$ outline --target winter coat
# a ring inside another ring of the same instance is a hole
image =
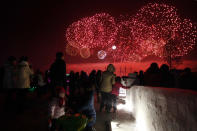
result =
[[[65,81],[66,67],[65,61],[60,59],[58,59],[51,65],[50,70],[50,74],[51,82],[56,85],[61,86],[63,86],[63,84]]]
[[[112,90],[111,94],[113,94],[117,96],[119,95],[119,89],[121,88],[128,89],[128,87],[123,86],[120,82],[116,82],[115,85],[114,84]]]
[[[65,106],[64,105],[60,107],[59,102],[59,98],[53,98],[51,102],[49,104],[49,117],[52,119],[57,119],[64,115],[65,115]]]
[[[19,88],[30,88],[30,78],[32,74],[33,76],[33,72],[32,69],[30,69],[28,62],[24,61],[23,61],[19,63],[17,67],[17,71],[16,76],[17,74],[16,79],[16,87]]]
[[[8,89],[13,88],[15,87],[16,75],[16,70],[15,66],[9,64],[5,64],[4,66],[4,70],[3,83],[3,88],[10,88]]]
[[[112,87],[115,83],[115,76],[112,72],[106,71],[104,72],[103,72],[101,80],[101,91],[103,92],[110,93],[112,91]]]

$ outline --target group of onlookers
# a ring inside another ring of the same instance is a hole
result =
[[[106,71],[102,72],[101,70],[94,70],[88,75],[85,71],[77,72],[72,71],[68,74],[66,74],[66,64],[64,60],[64,54],[61,52],[56,53],[56,58],[50,69],[45,72],[45,78],[40,70],[38,70],[34,73],[32,67],[28,62],[28,58],[24,56],[19,59],[19,61],[13,56],[9,57],[7,61],[1,69],[0,67],[0,82],[1,86],[5,89],[25,89],[36,86],[37,87],[47,87],[51,94],[52,98],[49,104],[49,120],[50,130],[52,131],[57,129],[56,120],[63,116],[77,113],[84,114],[90,120],[87,124],[86,129],[88,131],[94,131],[93,125],[95,124],[96,120],[96,112],[94,106],[95,95],[98,103],[100,103],[100,113],[105,108],[106,112],[110,113],[112,108],[114,113],[116,112],[117,108],[117,102],[120,88],[124,88],[127,89],[131,87],[131,85],[125,87],[122,83],[123,79],[115,74],[115,68],[113,64],[108,64]],[[191,69],[187,68],[181,71],[182,70],[169,69],[169,65],[163,64],[160,68],[157,63],[152,63],[146,71],[134,72],[135,76],[134,80],[136,81],[135,84],[146,86],[171,87],[175,87],[188,89],[192,89],[196,90],[196,77],[191,71]]]
[[[130,87],[125,87],[121,82],[121,77],[116,77],[115,72],[115,68],[113,64],[109,64],[106,71],[103,72],[101,76],[100,87],[101,100],[100,105],[100,111],[101,113],[104,107],[106,111],[106,112],[110,113],[110,112],[113,107],[113,112],[115,113],[117,109],[117,101],[119,94],[119,90],[121,87],[126,89]]]
[[[5,89],[22,88],[30,88],[31,78],[32,77],[34,73],[32,69],[31,65],[29,65],[28,61],[28,57],[23,56],[20,58],[18,62],[14,56],[10,56],[7,61],[1,69],[1,79],[2,77],[1,86]]]
[[[194,73],[196,72],[191,72],[191,70],[190,68],[186,68],[183,70],[174,69],[170,69],[168,65],[164,64],[159,67],[157,63],[152,63],[148,69],[147,68],[146,72],[140,71],[139,75],[138,76],[140,85],[150,86],[159,87],[175,88],[188,89],[197,90],[197,84],[195,80],[197,79],[197,74]]]

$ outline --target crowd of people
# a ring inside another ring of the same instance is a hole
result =
[[[197,75],[195,72],[191,72],[191,70],[190,68],[186,68],[183,70],[174,69],[170,69],[168,65],[164,64],[159,67],[157,63],[152,63],[148,69],[147,68],[146,72],[140,71],[139,75],[138,77],[140,82],[138,83],[141,85],[159,87],[175,88],[188,89],[193,90],[197,90],[197,85],[195,81],[197,77]]]
[[[117,101],[119,94],[119,89],[122,88],[129,89],[132,85],[126,86],[121,83],[123,79],[115,74],[115,68],[113,64],[109,64],[106,71],[97,70],[92,70],[92,72],[88,75],[85,71],[77,72],[72,71],[68,74],[66,74],[66,64],[64,60],[64,55],[61,51],[56,54],[56,60],[52,64],[49,70],[45,71],[45,75],[39,70],[33,71],[32,66],[28,62],[28,57],[24,56],[20,58],[18,62],[17,62],[16,58],[12,56],[8,58],[8,60],[0,70],[0,83],[3,90],[7,90],[9,91],[15,89],[24,90],[33,88],[37,87],[38,96],[43,94],[42,89],[46,94],[46,92],[51,94],[51,99],[49,102],[49,126],[51,131],[56,130],[57,128],[61,130],[61,127],[57,126],[57,120],[63,116],[68,115],[79,113],[84,115],[88,118],[88,122],[84,130],[91,131],[95,130],[93,127],[96,121],[96,113],[94,105],[95,98],[100,105],[100,113],[104,108],[107,113],[116,112],[117,108]],[[169,65],[163,64],[160,68],[157,63],[152,63],[149,68],[145,71],[134,72],[135,76],[135,80],[134,84],[144,86],[166,87],[171,88],[178,88],[191,89],[195,90],[196,84],[196,77],[194,73],[192,73],[190,67],[183,70],[169,69]]]
[[[34,73],[32,69],[31,65],[29,65],[28,61],[28,57],[24,56],[23,56],[19,59],[18,64],[16,58],[14,56],[10,56],[5,64],[1,69],[1,86],[5,89],[22,88],[30,88],[30,84],[31,80],[30,80],[32,77]]]

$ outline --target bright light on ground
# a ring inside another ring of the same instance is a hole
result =
[[[114,129],[118,129],[119,127],[118,126],[118,122],[116,122],[112,121],[111,124],[111,128]]]
[[[119,103],[117,105],[117,112],[115,119],[114,118],[111,122],[111,127],[112,131],[136,131],[136,123],[134,119],[135,119],[132,114],[133,109],[132,98],[130,91],[131,90],[128,90],[121,88],[119,92]],[[121,101],[126,101],[124,102]]]
[[[112,131],[135,131],[135,124],[130,121],[126,121],[122,122],[118,121],[120,122],[116,121],[111,121],[111,125]]]
[[[123,110],[127,112],[131,112],[131,109],[129,108],[131,108],[129,104],[118,104],[117,107],[118,110]]]
[[[123,104],[119,104],[118,106],[117,104],[117,109],[119,110],[124,109],[124,105]]]

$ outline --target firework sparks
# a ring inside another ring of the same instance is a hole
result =
[[[132,20],[134,27],[135,32],[134,33],[136,41],[140,43],[139,45],[145,53],[145,54],[150,55],[158,55],[161,49],[165,46],[166,42],[163,41],[168,41],[172,36],[172,32],[176,32],[178,29],[180,22],[179,24],[180,19],[177,13],[177,11],[175,7],[164,4],[156,4],[158,3],[153,4],[151,3],[141,8],[133,18]]]
[[[170,57],[174,58],[179,57],[186,55],[194,48],[197,38],[197,30],[195,25],[188,19],[183,19],[179,16],[175,7],[167,4],[149,3],[138,10],[136,14],[125,18],[121,17],[121,18],[115,20],[113,17],[106,13],[95,14],[94,16],[84,18],[72,24],[67,28],[66,35],[67,40],[73,47],[87,49],[93,49],[99,47],[102,49],[106,49],[105,53],[111,55],[115,61],[141,61],[145,57],[151,55],[155,55],[164,59],[170,54]],[[90,56],[86,57],[82,58],[87,58]],[[87,50],[84,52],[88,52]]]
[[[73,41],[71,45],[77,48],[87,48],[104,47],[110,45],[112,45],[115,40],[115,38],[117,30],[115,22],[113,17],[108,14],[104,13],[99,13],[101,14],[95,14],[95,15],[91,17],[87,17],[75,22],[68,27],[66,33],[66,37],[68,42]]]
[[[120,49],[116,56],[124,57],[124,61],[131,61],[129,60],[140,61],[145,57],[149,55],[155,55],[160,57],[164,59],[168,53],[169,55],[169,49],[171,57],[178,57],[183,56],[189,53],[193,48],[196,42],[197,34],[196,26],[194,26],[190,20],[186,19],[183,20],[178,14],[176,8],[172,6],[164,4],[150,3],[140,9],[135,15],[130,17],[129,20],[122,20],[119,25],[119,31],[117,36],[118,44]]]
[[[173,33],[173,37],[169,40],[163,49],[162,56],[163,57],[169,57],[169,54],[171,58],[181,57],[188,54],[194,48],[196,40],[197,40],[197,31],[196,26],[194,26],[190,20],[186,19],[185,19],[181,21],[179,26],[178,31]]]

